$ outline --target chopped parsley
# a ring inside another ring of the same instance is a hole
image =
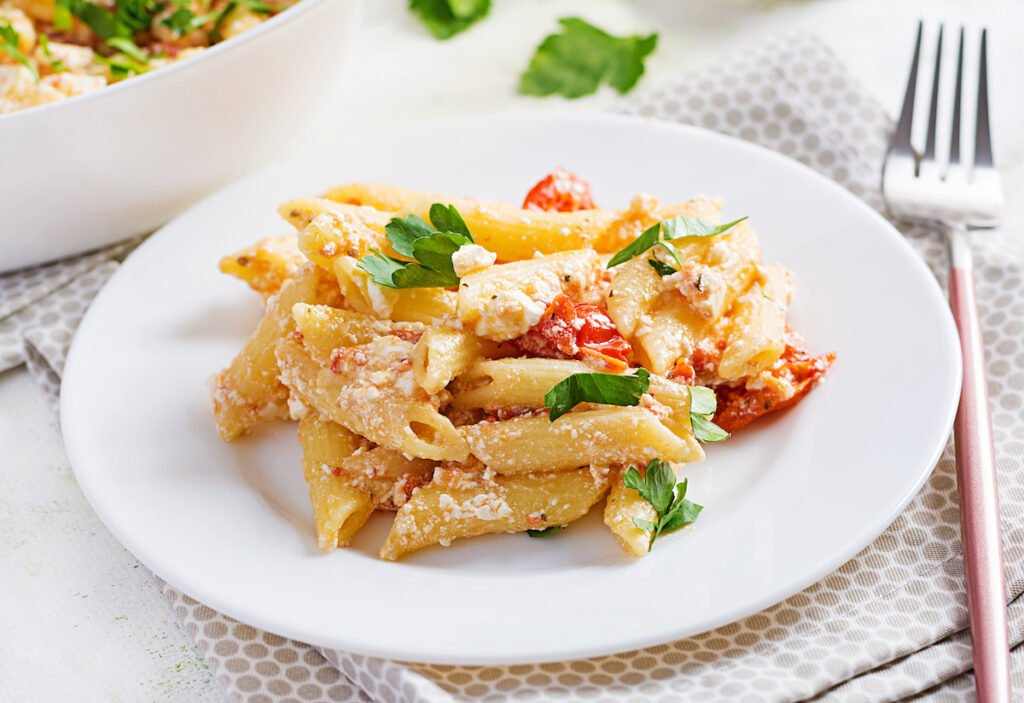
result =
[[[634,467],[630,467],[623,475],[623,482],[626,487],[633,489],[654,508],[657,517],[655,521],[633,518],[634,525],[639,529],[651,535],[648,551],[652,549],[655,541],[661,534],[676,530],[695,522],[704,507],[686,499],[688,483],[685,479],[679,483],[670,464],[659,459],[653,459],[648,464],[643,475]]]
[[[48,36],[44,34],[38,34],[38,41],[44,56],[50,63],[51,68],[56,74],[67,70],[65,64],[52,53],[49,42]]]
[[[487,16],[491,8],[491,0],[409,0],[409,8],[420,20],[436,39],[446,40],[466,30]]]
[[[532,538],[546,538],[554,536],[563,530],[565,526],[557,525],[553,525],[548,527],[540,529],[528,529],[527,532],[528,536]]]
[[[705,237],[719,235],[727,231],[749,218],[745,217],[718,226],[702,218],[684,216],[680,215],[657,223],[646,230],[636,239],[613,256],[606,267],[612,268],[632,259],[657,246],[662,248],[681,268],[682,264],[678,251],[670,241],[676,239],[690,237]],[[678,270],[669,264],[650,258],[648,262],[660,276],[670,275]]]
[[[558,94],[567,98],[576,98],[594,93],[605,82],[621,94],[629,93],[643,74],[645,58],[657,47],[658,35],[618,37],[611,35],[579,18],[572,17],[559,20],[561,31],[545,38],[536,50],[519,83],[519,92],[526,95],[543,96]]]
[[[650,384],[650,374],[646,369],[638,368],[635,375],[627,375],[596,373],[580,373],[572,374],[555,385],[545,394],[544,401],[545,407],[549,409],[549,420],[553,422],[580,403],[587,402],[619,406],[638,406],[641,397],[648,391]]]
[[[391,257],[372,249],[371,254],[361,258],[357,266],[369,274],[377,284],[392,288],[435,287],[456,287],[461,280],[454,270],[452,255],[462,246],[474,241],[463,219],[454,206],[434,203],[429,211],[430,223],[415,215],[392,219],[385,227],[386,237],[397,254],[414,260],[407,261]]]
[[[689,386],[690,396],[690,417],[692,429],[695,438],[702,442],[718,442],[728,438],[730,434],[714,423],[712,418],[717,409],[717,399],[714,390],[701,386]]]
[[[10,57],[24,66],[29,70],[36,81],[39,80],[38,72],[35,66],[19,48],[19,35],[9,22],[4,21],[0,23],[0,52],[6,53]]]

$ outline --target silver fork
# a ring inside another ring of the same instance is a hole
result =
[[[999,176],[994,166],[991,143],[987,81],[987,32],[982,30],[973,153],[973,163],[966,163],[960,149],[964,66],[964,29],[960,29],[951,119],[948,167],[937,158],[936,148],[942,56],[943,26],[939,28],[924,150],[921,154],[910,144],[924,24],[919,24],[909,79],[900,116],[883,169],[883,195],[890,213],[896,217],[927,222],[945,229],[949,246],[949,296],[953,315],[957,323],[964,363],[962,390],[954,430],[966,588],[978,701],[1009,703],[1011,698],[1005,581],[994,454],[982,338],[975,299],[971,252],[966,240],[968,230],[995,227],[1000,221],[1003,199]]]

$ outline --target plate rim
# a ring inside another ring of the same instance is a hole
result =
[[[884,516],[880,516],[819,565],[761,595],[714,617],[689,622],[685,628],[664,626],[647,636],[616,639],[614,644],[605,643],[571,647],[537,646],[538,652],[433,657],[421,651],[402,650],[400,646],[370,646],[341,634],[328,637],[238,608],[198,585],[180,577],[148,553],[144,559],[129,529],[122,529],[115,518],[99,507],[88,471],[81,472],[72,458],[79,453],[79,440],[68,397],[76,394],[80,377],[84,377],[80,340],[95,321],[94,311],[107,297],[113,281],[123,273],[120,266],[91,303],[71,342],[60,390],[60,419],[68,461],[89,504],[113,536],[153,573],[183,593],[233,619],[300,642],[394,660],[470,666],[539,663],[587,658],[624,652],[665,643],[700,634],[753,615],[801,591],[837,570],[873,541],[895,521],[931,475],[949,439],[959,399],[962,370],[962,357],[955,324],[940,284],[904,236],[884,216],[842,186],[804,164],[761,145],[699,127],[630,115],[593,113],[573,114],[515,110],[436,119],[381,128],[335,142],[316,153],[307,153],[259,169],[214,191],[154,232],[131,256],[152,246],[158,235],[192,212],[229,191],[274,172],[287,173],[306,163],[328,159],[367,138],[379,139],[410,133],[427,133],[436,128],[455,124],[532,121],[634,126],[680,131],[699,139],[718,141],[743,149],[751,149],[787,168],[796,167],[874,220],[890,239],[895,238],[921,279],[927,281],[930,294],[944,311],[941,317],[954,379],[940,435],[915,481]]]

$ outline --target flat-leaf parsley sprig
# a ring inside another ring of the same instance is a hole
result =
[[[730,437],[729,433],[714,423],[712,419],[717,409],[717,398],[714,389],[701,386],[690,386],[689,390],[690,394],[690,417],[692,429],[695,438],[702,442],[718,442]]]
[[[520,80],[519,92],[526,95],[543,96],[558,94],[567,98],[576,98],[594,93],[602,83],[606,83],[622,94],[629,92],[644,73],[644,60],[657,48],[658,34],[616,37],[577,17],[560,18],[561,32],[547,36],[536,50]]]
[[[597,373],[575,373],[560,381],[545,394],[544,401],[545,407],[549,409],[549,420],[553,422],[579,404],[585,402],[619,406],[636,406],[650,387],[650,373],[645,369],[639,368],[634,375],[628,375]]]
[[[657,223],[646,230],[636,239],[613,256],[607,264],[607,268],[613,268],[640,255],[657,246],[662,248],[676,263],[681,268],[683,264],[678,251],[672,243],[672,240],[689,237],[702,237],[715,236],[728,231],[748,218],[744,217],[728,223],[717,225],[702,218],[684,216],[680,215]],[[670,275],[679,269],[653,258],[647,261],[660,276]]]
[[[454,206],[434,203],[429,210],[430,223],[415,215],[392,219],[385,227],[386,237],[397,254],[415,260],[410,262],[385,255],[376,250],[361,258],[357,266],[369,274],[377,284],[392,288],[435,287],[456,287],[460,280],[453,267],[452,256],[461,246],[475,242],[466,224]]]
[[[436,39],[446,40],[464,31],[487,16],[491,8],[491,0],[409,0],[409,7]]]
[[[670,464],[659,459],[653,459],[648,464],[643,475],[634,467],[630,467],[623,475],[623,481],[626,487],[636,490],[640,496],[650,504],[657,515],[657,519],[653,521],[636,518],[632,520],[638,529],[651,534],[648,551],[652,549],[655,541],[661,534],[679,529],[695,522],[704,507],[686,499],[688,480],[678,481]]]

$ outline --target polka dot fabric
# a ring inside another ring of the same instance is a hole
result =
[[[503,667],[471,667],[401,664],[342,652],[325,651],[259,631],[221,615],[165,585],[166,597],[232,701],[252,703],[318,701],[377,701],[408,703],[539,701],[647,702],[704,701],[872,701],[917,700],[939,703],[973,700],[953,457],[947,447],[929,481],[896,522],[871,545],[825,580],[761,613],[697,637],[619,655],[569,662]],[[765,145],[811,166],[879,209],[878,176],[891,120],[816,40],[791,35],[733,62],[628,99],[621,111],[651,118],[698,125]],[[1024,250],[998,231],[973,238],[980,310],[985,337],[1001,487],[1014,645],[1024,636],[1024,534]],[[63,306],[69,297],[85,302],[109,270],[101,259],[86,265],[79,259],[41,275],[0,279],[0,369],[25,360],[41,378],[57,381],[69,335],[81,312]],[[944,244],[940,234],[919,228],[902,228],[942,284],[945,276]],[[1013,654],[1018,690],[1024,690],[1024,649]],[[23,318],[34,300],[31,325]]]

